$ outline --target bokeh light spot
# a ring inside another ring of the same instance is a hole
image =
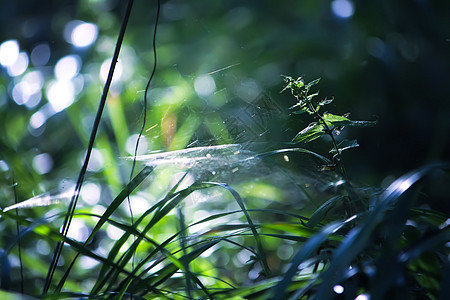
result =
[[[47,64],[50,58],[51,51],[49,45],[45,43],[41,43],[34,47],[31,53],[31,61],[33,65],[37,67],[40,66]]]
[[[39,239],[36,244],[36,249],[39,254],[44,255],[48,255],[50,253],[51,249],[47,241],[43,240],[44,239]]]
[[[9,166],[8,165],[4,160],[0,160],[0,170],[4,172],[7,172],[9,170]]]
[[[337,17],[342,18],[350,18],[354,13],[354,6],[352,2],[348,0],[335,0],[331,2],[331,8],[333,12]]]
[[[36,172],[40,174],[45,174],[49,172],[50,172],[53,167],[53,160],[49,154],[47,153],[43,153],[37,155],[33,158],[32,165]]]
[[[73,219],[69,228],[67,236],[79,242],[84,241],[88,238],[89,234],[89,230],[85,224],[86,223],[82,220],[77,219]]]
[[[241,265],[244,265],[248,263],[251,257],[251,252],[250,252],[246,250],[241,250],[237,255],[237,259]]]
[[[82,268],[85,269],[91,269],[99,264],[100,263],[96,260],[87,256],[83,256],[79,258],[79,262]]]
[[[124,233],[124,231],[114,226],[110,225],[109,225],[106,230],[108,237],[114,240],[119,240],[117,239],[121,238]]]
[[[101,153],[101,151],[93,147],[90,159],[88,165],[87,170],[93,172],[97,172],[101,170],[103,168],[104,164],[104,159]],[[84,160],[84,155],[83,158]]]
[[[44,82],[44,76],[42,72],[40,71],[34,71],[27,73],[23,78],[22,80],[30,84],[32,84],[31,91],[33,93],[40,91],[43,86]]]
[[[9,76],[14,77],[21,75],[27,70],[29,63],[29,59],[27,53],[23,52],[20,52],[16,60],[12,64],[7,66],[7,71]]]
[[[216,87],[214,79],[209,75],[200,75],[195,79],[194,86],[196,92],[198,96],[202,97],[206,97],[210,95],[214,92]]]
[[[100,79],[101,79],[103,83],[105,83],[107,79],[111,63],[111,59],[106,59],[102,64],[100,70]],[[122,75],[122,71],[123,71],[121,60],[119,60],[116,64],[113,76],[113,80],[112,81],[113,83],[119,81]]]
[[[81,61],[80,57],[76,55],[69,55],[62,58],[56,63],[54,71],[55,75],[55,77],[59,80],[69,80],[76,76],[78,73],[80,69]]]
[[[142,197],[137,195],[132,195],[134,196],[130,196],[131,208],[132,206],[133,213],[137,214],[138,215],[145,213],[150,207],[149,201],[148,200]],[[127,212],[129,212],[129,207],[126,207],[126,213]],[[125,209],[125,206],[123,206],[124,207]]]
[[[100,199],[101,194],[101,190],[100,186],[94,183],[90,182],[91,183],[87,183],[82,187],[81,192],[81,196],[85,203],[89,205],[93,205],[97,204]]]
[[[76,20],[75,20],[68,23],[65,28],[64,33],[65,39],[70,43],[76,47],[80,47],[80,48],[89,46],[95,42],[97,38],[98,34],[98,27],[94,24]]]
[[[137,140],[139,136],[138,134],[130,135],[126,142],[126,150],[129,154],[134,155]],[[141,155],[146,154],[148,147],[148,143],[145,137],[143,136],[142,136],[139,142],[138,151],[137,150],[137,155]]]
[[[32,115],[30,119],[30,126],[34,129],[36,129],[42,126],[46,122],[47,118],[45,114],[41,111],[38,111]]]
[[[34,106],[38,105],[42,97],[41,90],[44,83],[43,73],[39,71],[32,71],[24,76],[21,81],[14,85],[13,89],[11,93],[12,99],[19,105],[25,105],[29,108],[36,107]]]
[[[384,42],[380,39],[376,37],[372,37],[368,39],[367,44],[367,50],[369,54],[373,56],[378,58],[382,58],[385,52],[385,46]]]
[[[245,79],[238,84],[235,91],[238,97],[248,102],[251,102],[256,99],[261,92],[261,89],[259,85],[255,80],[251,79]]]
[[[342,294],[344,291],[344,287],[340,285],[335,285],[333,288],[334,292],[338,294]]]
[[[51,81],[48,86],[46,96],[56,114],[58,112],[59,112],[70,106],[74,101],[74,87],[71,81]]]
[[[6,67],[14,64],[17,59],[19,56],[19,45],[17,41],[15,40],[10,40],[3,42],[0,46],[0,63],[1,65]]]
[[[23,105],[24,104],[28,101],[31,94],[30,91],[29,84],[26,82],[19,82],[19,83],[15,85],[12,91],[12,97],[15,102],[19,105]]]
[[[277,256],[281,259],[287,260],[287,259],[291,258],[294,252],[294,248],[290,245],[281,245],[277,250]]]

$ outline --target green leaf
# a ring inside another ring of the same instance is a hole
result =
[[[329,99],[326,98],[322,100],[318,103],[319,106],[323,106],[329,104],[334,100],[333,98]]]
[[[362,127],[366,127],[373,126],[377,124],[377,121],[353,121],[343,116],[334,115],[329,113],[324,113],[323,118],[327,124],[331,124],[335,126],[343,126]]]
[[[324,113],[322,118],[323,118],[325,122],[329,125],[331,124],[337,126],[342,126],[337,124],[338,123],[345,122],[349,122],[351,121],[347,118],[342,116],[330,114],[331,113]]]
[[[307,96],[308,101],[312,101],[313,98],[319,95],[319,93],[317,92],[313,94]]]
[[[343,139],[338,145],[339,153],[342,153],[342,151],[352,148],[358,147],[359,145],[357,141],[358,140],[351,140]],[[333,154],[336,154],[336,149],[334,148],[329,151],[329,152]]]
[[[299,102],[289,108],[291,110],[296,110],[292,113],[296,114],[300,114],[304,113],[308,111],[308,109],[303,101],[301,102]]]
[[[280,149],[263,153],[257,155],[257,157],[263,159],[270,156],[283,153],[290,152],[299,152],[309,154],[316,157],[317,158],[322,161],[322,163],[326,164],[330,164],[333,162],[332,161],[325,157],[315,152],[302,148],[288,148],[284,149]]]
[[[360,127],[368,127],[373,126],[377,124],[377,121],[353,121],[348,119],[346,120],[338,121],[334,121],[332,124],[336,126],[343,126]]]
[[[420,180],[429,175],[434,171],[441,168],[447,171],[450,167],[448,164],[431,164],[404,175],[392,183],[379,198],[380,200],[373,210],[366,216],[363,222],[349,232],[346,236],[344,240],[333,253],[333,260],[328,267],[322,274],[322,282],[317,290],[316,299],[331,299],[333,296],[333,286],[340,282],[344,273],[359,254],[371,244],[375,229],[380,223],[385,221],[386,211],[394,207],[405,211],[410,209],[410,201],[399,203],[399,199],[411,200],[407,197],[401,197],[408,189],[417,184]],[[285,273],[291,275],[291,273]]]
[[[319,77],[318,79],[316,79],[310,82],[305,86],[306,90],[308,90],[313,86],[319,83],[320,79]]]
[[[294,137],[293,141],[298,143],[300,142],[304,142],[304,143],[312,141],[319,138],[325,133],[324,130],[324,126],[317,123],[312,123],[306,128],[301,131]]]
[[[334,222],[324,226],[320,232],[309,238],[307,242],[302,245],[298,251],[294,256],[291,261],[289,268],[285,271],[281,279],[278,283],[273,289],[273,294],[271,299],[278,300],[286,299],[286,292],[291,284],[293,278],[298,271],[298,266],[303,262],[310,258],[322,245],[330,236],[334,234],[345,225],[356,218],[352,218],[347,220],[343,222]],[[316,298],[319,299],[325,299],[323,298]],[[331,300],[331,297],[327,298]]]

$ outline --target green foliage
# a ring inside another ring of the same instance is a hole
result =
[[[295,79],[289,76],[284,76],[286,85],[282,91],[286,90],[290,90],[297,102],[291,109],[301,113],[305,112],[313,116],[316,121],[310,124],[302,130],[294,137],[293,141],[299,143],[307,143],[320,138],[324,135],[328,135],[331,139],[333,143],[333,147],[329,152],[335,154],[335,167],[340,161],[341,153],[345,150],[359,146],[356,140],[350,141],[344,140],[337,144],[334,135],[339,133],[345,126],[362,127],[372,126],[376,124],[376,121],[353,121],[347,118],[349,114],[342,115],[336,115],[326,112],[322,114],[319,112],[321,108],[328,104],[332,103],[333,99],[324,99],[316,102],[315,99],[319,94],[319,92],[311,92],[311,88],[318,84],[321,79],[316,79],[306,84],[302,77]]]
[[[375,125],[376,121],[352,121],[347,114],[338,115],[324,111],[334,99],[318,100],[320,93],[313,91],[320,79],[309,82],[285,76],[286,86],[297,102],[292,108],[294,113],[314,120],[293,138],[295,143],[326,142],[327,137],[332,141],[331,158],[304,148],[281,148],[275,140],[268,151],[251,151],[242,143],[242,137],[263,125],[264,133],[273,130],[264,123],[273,123],[273,113],[283,111],[273,103],[258,102],[266,94],[254,95],[263,77],[277,87],[278,61],[265,69],[226,72],[240,64],[229,62],[239,49],[225,37],[211,37],[214,47],[206,47],[204,43],[205,26],[200,30],[184,22],[181,30],[198,33],[201,48],[167,41],[180,37],[172,25],[179,22],[181,17],[201,20],[201,9],[195,12],[177,2],[168,2],[160,45],[161,63],[156,75],[142,141],[148,144],[147,150],[137,157],[138,175],[129,177],[130,162],[119,158],[127,155],[130,134],[136,131],[138,115],[148,112],[137,103],[149,69],[145,58],[135,66],[135,77],[117,83],[106,104],[106,121],[92,141],[105,163],[101,168],[88,171],[77,208],[68,213],[65,206],[75,193],[69,188],[53,193],[40,193],[64,181],[69,171],[77,171],[89,139],[90,121],[95,113],[99,82],[87,71],[99,64],[95,60],[108,58],[112,37],[104,36],[94,52],[94,61],[86,61],[86,83],[91,80],[92,85],[84,88],[77,102],[46,123],[48,130],[41,140],[31,138],[27,132],[28,112],[1,113],[10,128],[2,138],[1,174],[9,181],[1,182],[0,237],[0,299],[85,299],[328,299],[387,298],[444,299],[449,293],[450,272],[449,255],[450,231],[447,212],[436,209],[435,202],[448,199],[449,168],[447,164],[428,165],[401,177],[387,187],[360,187],[349,179],[340,163],[342,151],[360,146],[356,140],[340,138],[339,133],[346,127],[366,127]],[[31,152],[17,154],[15,150],[38,145],[55,152],[55,174],[37,174],[29,164]],[[252,13],[242,7],[229,13],[227,25],[236,33],[244,30],[246,22],[251,22]],[[141,37],[148,35],[130,31],[132,44],[124,44],[124,54],[135,59],[134,52],[145,54],[149,49]],[[112,12],[101,16],[102,29],[115,36]],[[50,280],[48,269],[52,262],[52,250],[61,244],[61,257]],[[299,1],[299,11],[309,13],[320,9],[320,3]],[[250,118],[242,132],[229,127],[241,118]],[[89,14],[98,1],[88,1],[80,6]],[[198,92],[198,87],[210,87],[215,86],[208,95]],[[73,229],[68,235],[60,232],[61,223]],[[259,43],[254,43],[245,60],[254,55],[253,50],[261,48]],[[258,80],[240,80],[255,71]],[[212,68],[206,61],[212,61],[229,67]],[[102,192],[96,201],[88,200],[96,194],[94,186]],[[243,139],[248,144],[258,144],[259,140]],[[243,108],[230,100],[236,98],[244,104]],[[263,34],[278,37],[280,30]],[[42,293],[42,286],[46,281],[49,289]],[[348,164],[361,164],[356,160],[349,160]],[[135,10],[143,16],[148,10]],[[269,136],[258,131],[256,137]],[[263,64],[263,56],[254,60]],[[27,199],[14,205],[14,200]]]
[[[82,220],[92,229],[83,242],[62,235],[54,224],[66,217],[64,213],[38,218],[30,218],[14,213],[42,205],[49,206],[68,195],[39,196],[6,208],[0,211],[0,223],[17,222],[22,229],[18,237],[2,250],[1,265],[3,289],[10,289],[11,282],[17,282],[11,273],[10,258],[19,241],[38,240],[53,244],[64,242],[74,254],[62,253],[66,261],[56,273],[45,299],[74,298],[95,298],[228,299],[332,299],[342,296],[347,298],[368,297],[376,299],[401,297],[435,299],[446,293],[444,282],[449,275],[448,263],[450,232],[447,215],[423,207],[426,199],[421,191],[436,174],[449,181],[450,166],[444,164],[427,166],[400,177],[386,189],[356,188],[336,173],[327,179],[326,191],[331,197],[309,213],[293,207],[289,209],[272,205],[283,200],[283,194],[271,183],[248,180],[237,185],[223,181],[213,181],[215,175],[211,174],[186,185],[187,172],[180,179],[132,222],[120,216],[121,207],[127,198],[134,195],[139,188],[145,193],[156,194],[152,190],[153,183],[166,181],[169,170],[158,171],[164,159],[168,165],[185,158],[192,168],[206,158],[212,159],[216,169],[222,161],[218,149],[235,149],[236,145],[224,147],[201,147],[150,155],[143,160],[148,163],[110,203],[102,214],[83,209],[74,213],[74,220]],[[219,195],[221,204],[235,202],[237,210],[209,210],[209,214],[196,220],[188,203],[193,194],[201,194],[210,202]],[[260,160],[272,162],[278,157],[296,153],[312,157],[322,164],[329,165],[331,161],[319,154],[303,148],[290,148],[249,155],[244,161]],[[27,270],[35,272],[41,278],[46,275],[45,256],[31,263],[30,253],[25,253],[23,262]],[[333,128],[349,122],[347,117],[324,113],[316,123],[320,126]],[[249,252],[248,260],[238,267],[229,264],[218,266],[218,262],[223,255],[238,256]],[[232,163],[231,155],[243,155],[238,151],[228,153],[226,173],[242,165],[243,159]],[[273,207],[267,208],[254,207],[249,200],[253,198],[266,197]],[[357,142],[344,139],[337,144],[339,151],[358,146]],[[116,239],[101,237],[102,233],[113,230],[120,232]],[[97,238],[108,245],[105,253],[93,244]],[[88,270],[80,266],[80,261],[88,259],[96,263]],[[290,254],[281,259],[275,255],[281,249],[290,249]],[[303,186],[302,191],[312,199],[319,196]],[[16,299],[17,294],[2,291],[5,297]],[[205,226],[205,231],[191,233],[196,226]],[[335,147],[329,153],[337,154]]]

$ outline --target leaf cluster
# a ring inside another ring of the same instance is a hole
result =
[[[295,79],[289,76],[283,76],[287,86],[281,91],[290,90],[297,103],[290,108],[297,113],[307,113],[313,116],[315,120],[302,130],[294,137],[293,142],[300,143],[307,143],[317,139],[325,135],[329,135],[332,139],[333,143],[333,147],[330,151],[330,153],[340,156],[342,151],[359,146],[356,140],[342,140],[338,145],[334,138],[334,134],[338,135],[345,126],[358,127],[366,127],[375,125],[377,121],[353,121],[348,118],[349,114],[337,115],[326,112],[320,113],[321,108],[331,103],[334,99],[325,98],[318,101],[315,100],[320,92],[312,92],[311,88],[319,83],[320,79],[316,79],[306,84],[302,76]]]

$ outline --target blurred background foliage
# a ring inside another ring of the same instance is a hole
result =
[[[199,143],[208,144],[232,142],[234,137],[220,126],[220,120],[226,120],[260,95],[266,95],[278,108],[254,132],[267,148],[276,148],[289,141],[303,125],[301,118],[286,114],[293,101],[288,94],[278,94],[283,85],[281,75],[304,76],[308,79],[321,78],[321,97],[335,97],[333,105],[337,113],[351,112],[355,119],[379,119],[378,127],[348,133],[359,138],[361,148],[348,154],[349,165],[355,178],[369,184],[378,184],[388,175],[397,176],[424,163],[448,158],[449,148],[448,96],[450,31],[447,14],[450,6],[447,1],[414,1],[402,4],[380,1],[376,3],[341,1],[257,1],[195,2],[163,1],[157,44],[159,60],[157,74],[150,93],[150,112],[146,128],[156,127],[147,132],[147,151],[182,148],[198,136]],[[1,42],[12,41],[20,55],[14,63],[6,61],[2,65],[0,113],[2,162],[13,165],[18,178],[35,186],[49,179],[73,177],[73,169],[78,167],[101,92],[123,13],[123,4],[119,1],[27,1],[1,2]],[[136,1],[119,62],[119,67],[97,144],[108,144],[107,148],[97,145],[105,163],[129,154],[132,142],[129,138],[137,133],[142,112],[143,91],[152,66],[151,43],[156,8],[154,3]],[[43,161],[45,170],[36,171],[33,162]],[[71,40],[76,27],[80,41]],[[241,136],[240,142],[250,141],[251,136]],[[245,126],[254,127],[251,120],[244,120]],[[109,170],[116,173],[117,180],[121,182],[119,170]]]
[[[358,139],[360,147],[343,155],[351,179],[361,185],[387,186],[396,176],[428,162],[449,159],[450,147],[449,95],[450,69],[450,2],[419,0],[405,2],[336,0],[274,1],[162,1],[157,37],[158,66],[150,89],[145,139],[141,140],[139,154],[162,150],[177,150],[189,147],[240,143],[244,149],[257,152],[292,147],[291,138],[309,123],[287,109],[295,103],[288,93],[279,94],[284,84],[281,75],[304,76],[308,81],[321,77],[320,96],[336,99],[330,106],[338,114],[349,112],[354,119],[379,120],[374,128],[348,129],[342,133]],[[0,190],[1,208],[13,204],[12,177],[18,182],[17,193],[19,201],[49,191],[63,191],[71,188],[80,168],[125,9],[125,0],[41,1],[0,1],[0,169],[1,173]],[[96,142],[82,199],[87,206],[103,201],[104,206],[128,183],[131,163],[122,158],[132,154],[142,120],[144,89],[153,66],[152,39],[157,1],[140,1],[135,2],[99,133]],[[271,199],[281,199],[288,208],[296,205],[285,186],[264,184],[271,176],[265,166],[249,170],[248,178],[257,172],[263,182],[252,182],[241,189],[251,208],[266,207]],[[152,174],[151,195],[133,198],[139,207],[151,197],[160,199],[173,178]],[[281,249],[274,244],[274,251],[282,261],[289,259],[294,251],[289,245]],[[291,162],[287,168],[317,168],[314,163],[301,160]],[[53,210],[44,208],[25,212],[35,217],[53,214]],[[52,248],[42,240],[36,255],[48,255]],[[215,262],[223,266],[235,255],[225,256],[221,252]],[[209,209],[219,211],[234,208],[214,202]],[[242,266],[249,259],[245,255],[234,260]],[[313,182],[329,180],[310,173]],[[45,274],[46,266],[36,267],[35,272]],[[324,154],[318,142],[311,149]],[[214,197],[214,190],[207,196]]]

